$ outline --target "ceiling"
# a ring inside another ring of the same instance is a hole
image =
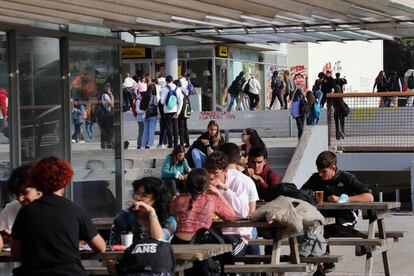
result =
[[[71,24],[107,28],[114,32],[126,31],[137,37],[146,36],[172,36],[201,43],[261,43],[265,44],[280,43],[334,41],[385,39],[390,40],[403,37],[414,37],[414,0],[226,0],[85,0],[0,0],[0,22],[15,25],[35,26],[46,23],[70,29]]]

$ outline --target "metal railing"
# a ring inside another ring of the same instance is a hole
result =
[[[379,93],[333,93],[327,95],[328,103],[327,117],[328,125],[328,143],[330,148],[338,151],[355,152],[414,152],[414,108],[413,104],[414,92],[383,92]],[[349,114],[346,116],[345,108],[342,102],[345,102],[349,109]]]

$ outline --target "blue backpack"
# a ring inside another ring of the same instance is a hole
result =
[[[177,105],[178,100],[176,91],[177,87],[173,90],[172,90],[170,86],[167,85],[168,91],[169,89],[165,102],[165,106],[166,104],[167,108],[171,110],[172,109],[176,107]]]
[[[187,88],[189,95],[193,95],[195,92],[195,88],[193,84],[189,81],[188,80],[188,84]]]
[[[320,118],[321,112],[321,108],[320,103],[318,99],[317,98],[313,106],[313,112],[315,117]]]

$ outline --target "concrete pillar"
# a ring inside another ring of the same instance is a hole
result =
[[[414,161],[412,161],[411,164],[411,201],[412,211],[414,214]]]
[[[166,45],[165,48],[165,69],[166,75],[170,75],[172,76],[174,80],[178,79],[178,50],[176,45]]]

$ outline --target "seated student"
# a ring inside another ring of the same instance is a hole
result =
[[[183,145],[177,145],[174,149],[171,154],[167,155],[164,160],[163,165],[161,169],[161,177],[170,191],[173,196],[178,195],[177,186],[181,187],[178,189],[182,191],[184,187],[184,183],[186,176],[191,170],[185,157],[185,149]]]
[[[87,214],[79,207],[63,196],[64,189],[70,182],[73,174],[73,170],[67,161],[54,157],[46,157],[34,164],[30,170],[29,179],[36,189],[42,192],[43,196],[31,203],[22,207],[17,216],[12,229],[12,239],[11,248],[12,258],[17,261],[21,261],[21,266],[13,270],[13,275],[87,275],[81,263],[79,251],[79,240],[85,240],[93,250],[99,253],[105,252],[105,242],[99,234]]]
[[[248,164],[249,168],[246,170],[246,174],[252,178],[256,185],[257,190],[259,195],[259,198],[267,200],[270,195],[266,194],[267,191],[270,186],[280,184],[280,178],[277,173],[271,170],[269,166],[266,162],[267,158],[267,154],[266,151],[260,148],[255,148],[250,151],[249,156],[249,160]]]
[[[260,148],[266,150],[266,148],[265,144],[258,134],[256,130],[251,128],[248,128],[244,129],[241,135],[241,139],[243,143],[240,147],[240,152],[242,157],[248,158],[250,150],[253,148]]]
[[[172,213],[177,218],[177,231],[170,243],[181,244],[188,244],[199,229],[207,229],[211,228],[213,215],[216,215],[220,218],[226,221],[234,221],[236,217],[235,212],[217,188],[210,184],[209,175],[205,169],[196,168],[191,171],[186,180],[186,192],[181,194],[174,198],[171,205]]]
[[[335,154],[330,151],[323,151],[318,156],[316,160],[316,164],[318,172],[313,174],[305,184],[300,189],[309,189],[315,191],[324,191],[324,201],[337,202],[341,199],[342,202],[372,202],[374,198],[370,191],[353,175],[347,172],[343,171],[337,169],[337,159]],[[335,217],[335,224],[325,226],[324,233],[325,238],[347,236],[360,236],[361,234],[352,228],[357,222],[358,214],[357,210],[336,210],[332,211],[321,211],[325,217]],[[334,270],[334,263],[330,264],[324,264],[324,273]],[[327,247],[327,253],[329,253],[329,247]]]
[[[186,157],[189,162],[191,167],[193,163],[196,168],[201,168],[203,165],[207,156],[213,152],[218,145],[224,142],[224,139],[220,132],[219,126],[217,122],[212,119],[208,124],[207,128],[207,132],[204,133],[193,142],[187,153]]]
[[[169,241],[176,229],[176,221],[174,217],[170,215],[170,209],[171,195],[160,178],[152,177],[145,177],[132,182],[133,190],[133,198],[130,202],[130,208],[125,210],[121,210],[115,217],[113,225],[110,234],[110,244],[121,244],[121,233],[125,231],[129,231],[133,233],[135,241],[140,238],[151,237],[155,239]]]
[[[42,196],[42,192],[38,191],[28,180],[28,173],[31,165],[24,165],[15,169],[14,169],[9,178],[7,184],[9,191],[15,195],[16,198],[17,199],[7,204],[0,214],[0,231],[4,233],[9,235],[11,234],[11,230],[17,215],[21,207],[37,199]]]

